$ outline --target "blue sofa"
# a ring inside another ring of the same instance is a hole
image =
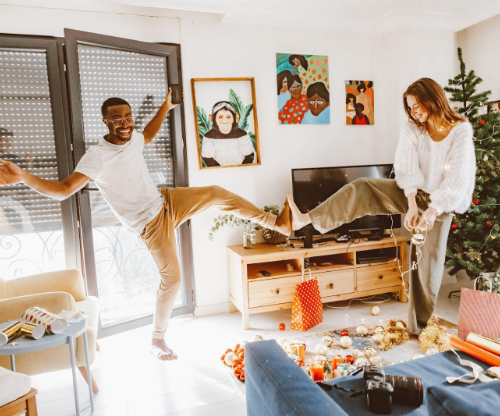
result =
[[[304,371],[294,363],[274,340],[254,342],[247,344],[245,351],[246,395],[248,416],[262,416],[367,415],[372,414],[367,407],[366,395],[350,398],[348,393],[333,388],[328,391],[320,387],[309,378]],[[385,374],[400,375],[423,378],[424,386],[424,403],[417,408],[397,403],[393,404],[392,415],[466,416],[500,416],[500,380],[485,383],[478,381],[471,385],[458,382],[449,385],[446,380],[447,376],[461,376],[472,369],[460,366],[457,358],[452,352],[445,352],[384,368]],[[348,389],[362,390],[365,386],[361,374],[339,378],[329,381]],[[463,353],[459,353],[461,357],[475,362],[485,369],[489,366]]]

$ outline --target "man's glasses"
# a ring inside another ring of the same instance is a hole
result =
[[[127,117],[125,118],[107,119],[105,120],[112,122],[113,126],[116,127],[122,127],[125,121],[127,125],[129,125],[133,124],[133,120],[132,117]]]

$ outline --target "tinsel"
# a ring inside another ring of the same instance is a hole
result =
[[[420,343],[420,348],[423,353],[425,353],[431,348],[437,348],[439,352],[447,351],[451,349],[450,340],[451,337],[457,337],[453,334],[448,334],[443,326],[433,322],[429,322],[427,326],[421,333],[418,338]]]
[[[409,340],[409,334],[406,330],[406,325],[403,321],[399,320],[389,320],[385,328],[385,331],[382,339],[379,345],[379,348],[384,351],[389,350],[396,346],[404,344]]]

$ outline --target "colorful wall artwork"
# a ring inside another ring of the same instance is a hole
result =
[[[330,124],[329,66],[328,57],[321,55],[309,55],[276,53],[277,80],[278,118],[281,124]]]
[[[359,81],[350,80],[345,81],[346,103],[346,124],[351,125],[373,125],[375,121],[374,116],[374,92],[373,81]]]

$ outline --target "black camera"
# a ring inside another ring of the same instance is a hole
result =
[[[363,367],[364,372],[363,377],[366,383],[366,388],[362,393],[367,393],[367,402],[369,409],[373,412],[380,414],[390,414],[392,410],[392,401],[411,405],[417,407],[423,403],[423,384],[422,379],[403,376],[398,376],[386,375],[381,367],[368,365]]]

